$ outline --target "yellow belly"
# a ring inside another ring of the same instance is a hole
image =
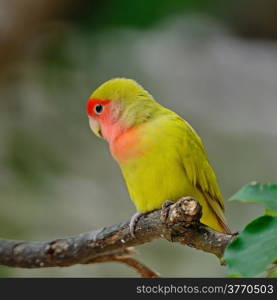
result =
[[[197,199],[200,203],[202,207],[202,215],[201,222],[221,232],[222,229],[216,217],[209,207],[201,192],[194,187],[192,185],[188,180],[184,170],[180,164],[166,155],[163,155],[159,157],[155,156],[152,160],[150,157],[142,158],[142,160],[130,162],[129,164],[122,167],[122,172],[126,182],[130,196],[135,205],[138,212],[145,213],[162,207],[163,202],[167,200],[176,201],[184,196],[191,196]]]
[[[135,147],[129,147],[128,133],[111,148],[113,155],[120,165],[131,199],[134,203],[138,212],[144,213],[161,208],[163,203],[167,200],[176,201],[182,197],[187,196],[191,196],[197,199],[200,203],[202,207],[202,216],[201,221],[216,230],[222,231],[222,228],[218,222],[218,219],[211,209],[202,193],[188,178],[180,155],[185,155],[194,149],[179,149],[182,145],[180,142],[180,135],[178,130],[168,130],[168,126],[162,128],[160,123],[158,128],[152,127],[146,125],[136,130],[136,134],[139,140]],[[118,144],[126,146],[123,152],[118,155],[115,150]],[[217,210],[222,210],[219,206]],[[216,202],[212,200],[216,206]]]
[[[184,172],[181,167],[175,164],[169,158],[169,160],[165,157],[154,157],[152,160],[150,156],[145,158],[142,158],[138,161],[134,161],[129,163],[122,168],[123,175],[127,184],[130,196],[136,207],[139,212],[147,212],[156,209],[161,208],[163,201],[170,200],[174,201],[181,197],[192,193],[192,187],[186,182],[186,178]]]

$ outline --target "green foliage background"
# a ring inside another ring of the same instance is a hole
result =
[[[266,209],[264,215],[253,220],[240,232],[238,236],[227,248],[224,254],[224,258],[227,264],[229,276],[250,277],[258,276],[269,277],[277,277],[277,238],[277,184],[263,184],[254,182],[243,187],[231,197],[231,200],[238,200],[244,202],[252,202],[265,204]]]

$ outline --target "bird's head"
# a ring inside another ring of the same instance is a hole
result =
[[[154,115],[159,105],[147,91],[141,86],[133,80],[122,78],[115,78],[117,79],[112,79],[104,83],[95,90],[88,99],[87,106],[87,114],[89,118],[89,123],[92,130],[97,136],[105,139],[109,142],[121,134],[121,133],[130,128],[146,121]]]

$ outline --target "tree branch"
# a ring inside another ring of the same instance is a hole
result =
[[[156,210],[145,215],[140,218],[137,223],[135,233],[135,237],[132,237],[129,231],[129,222],[122,223],[75,236],[58,239],[51,241],[33,242],[6,240],[0,240],[0,264],[13,267],[30,268],[35,268],[65,266],[70,266],[76,264],[84,264],[108,261],[119,261],[133,267],[143,276],[154,277],[159,276],[155,272],[130,257],[131,253],[129,247],[140,245],[162,237],[172,242],[176,242],[211,253],[221,258],[228,243],[234,239],[234,235],[217,232],[203,224],[200,223],[201,213],[201,207],[195,198],[185,197],[174,203],[167,201],[160,210]]]
[[[160,277],[158,273],[146,266],[130,256],[131,255],[135,253],[134,248],[130,247],[122,250],[107,254],[101,255],[87,262],[87,263],[91,264],[92,263],[113,262],[120,262],[125,264],[136,270],[141,276],[142,277],[151,278],[156,277]]]

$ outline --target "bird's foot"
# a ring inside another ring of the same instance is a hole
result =
[[[135,231],[137,223],[139,220],[144,214],[145,213],[142,213],[136,212],[131,218],[129,225],[129,229],[130,233],[133,238],[136,238],[135,233]]]
[[[164,201],[162,205],[162,209],[163,209],[167,208],[173,204],[174,204],[174,202],[169,200],[165,200],[167,201]]]
[[[174,202],[169,200],[167,200],[163,203],[162,208],[161,219],[163,222],[167,222],[165,221],[167,220],[170,208],[171,205],[175,203]]]

